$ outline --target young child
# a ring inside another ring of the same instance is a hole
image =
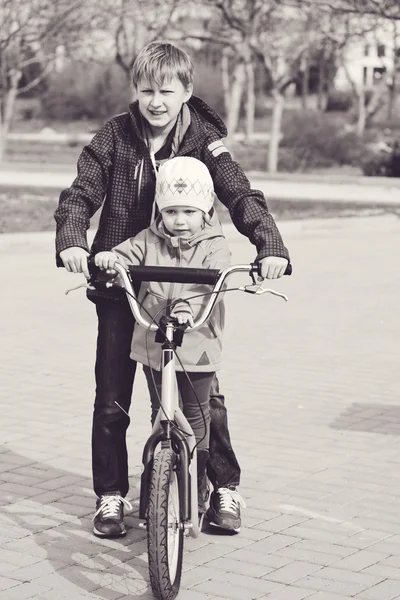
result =
[[[209,168],[217,196],[228,208],[234,224],[256,247],[263,277],[276,278],[284,274],[289,255],[262,193],[252,189],[241,167],[234,161],[221,140],[228,133],[220,117],[205,103],[193,95],[193,63],[187,54],[172,44],[155,41],[141,50],[133,66],[133,82],[138,97],[127,112],[110,119],[83,150],[78,161],[78,175],[70,187],[62,192],[55,218],[57,223],[56,244],[57,265],[65,267],[68,271],[88,276],[87,261],[89,254],[87,235],[91,217],[102,206],[98,229],[91,250],[92,254],[109,250],[128,238],[133,237],[150,225],[153,215],[156,168],[160,163],[175,156],[195,157]],[[126,433],[135,371],[130,356],[134,320],[124,294],[112,288],[106,292],[91,292],[87,295],[95,302],[98,319],[98,333],[95,371],[96,383],[92,436],[93,487],[97,496],[94,535],[110,537],[125,535],[126,531],[123,519],[123,506],[129,489]],[[210,499],[210,520],[220,527],[233,532],[239,531],[241,520],[238,496],[235,491],[240,482],[240,468],[231,444],[223,395],[219,392],[218,381],[215,376],[210,395],[210,411],[211,423],[208,474],[214,489]]]
[[[160,214],[150,227],[119,245],[110,252],[101,252],[95,255],[95,265],[113,274],[116,261],[126,266],[135,265],[179,266],[222,270],[229,265],[230,253],[217,216],[213,208],[214,194],[212,179],[206,166],[195,158],[187,157],[176,157],[166,162],[160,168],[156,182],[155,201]],[[195,434],[197,445],[199,500],[199,514],[205,515],[205,477],[209,445],[209,399],[211,386],[215,371],[219,369],[224,319],[223,301],[220,297],[209,320],[198,330],[185,333],[182,346],[177,349],[177,354],[190,379],[182,372],[177,373],[179,391],[183,402],[183,411]],[[211,286],[205,285],[150,282],[141,286],[139,300],[145,315],[153,317],[168,314],[177,318],[178,322],[192,325],[196,316],[209,300],[209,295],[195,298],[190,297],[210,292]],[[155,342],[155,332],[149,333],[137,324],[133,334],[131,356],[133,360],[143,364],[151,399],[153,424],[159,408],[159,395],[161,391],[161,345]],[[178,360],[176,370],[183,371]]]

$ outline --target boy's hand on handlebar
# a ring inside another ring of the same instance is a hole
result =
[[[98,268],[107,272],[108,274],[115,275],[117,272],[114,267],[118,261],[118,257],[112,252],[108,251],[104,251],[95,255],[94,260],[95,264]]]
[[[89,273],[87,260],[89,253],[84,248],[80,247],[69,247],[62,251],[61,251],[59,255],[67,271],[75,273],[83,273],[87,280],[90,276]]]
[[[193,317],[191,313],[184,311],[186,312],[179,312],[173,313],[172,311],[171,316],[175,318],[176,318],[179,324],[185,324],[191,327],[195,326],[194,325],[194,322]]]
[[[288,265],[288,260],[282,257],[271,256],[263,258],[260,262],[261,270],[261,279],[275,279],[279,278],[283,276]]]

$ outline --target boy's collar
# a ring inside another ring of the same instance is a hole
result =
[[[184,103],[173,127],[167,136],[166,141],[171,134],[172,136],[170,158],[176,156],[181,146],[183,138],[189,127],[191,122],[191,117],[189,108],[186,103]],[[138,108],[140,122],[139,124],[141,135],[145,142],[150,152],[151,152],[151,145],[152,135],[150,125],[140,112]]]

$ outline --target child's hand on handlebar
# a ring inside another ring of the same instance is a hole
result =
[[[282,257],[273,256],[269,256],[264,258],[260,260],[261,272],[261,280],[266,279],[275,279],[279,278],[283,276],[288,265],[288,260]]]
[[[94,261],[96,266],[102,270],[106,271],[109,275],[115,275],[117,272],[114,267],[118,261],[118,257],[112,252],[108,251],[100,252],[94,256]]]
[[[184,311],[181,312],[171,313],[171,317],[172,317],[176,318],[179,324],[185,324],[191,327],[195,326],[194,325],[194,322],[192,314],[188,312]]]

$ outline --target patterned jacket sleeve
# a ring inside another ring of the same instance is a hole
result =
[[[87,230],[90,225],[90,219],[103,203],[109,181],[110,170],[113,162],[114,148],[114,139],[112,125],[109,121],[94,137],[92,141],[83,150],[78,160],[77,167],[77,176],[70,187],[62,191],[59,200],[59,205],[54,215],[56,222],[56,254],[58,267],[63,265],[59,257],[59,253],[64,249],[75,246],[89,250],[87,239]]]
[[[239,164],[234,161],[217,134],[210,134],[203,150],[203,161],[207,166],[213,178],[215,191],[220,201],[228,208],[232,220],[238,231],[247,237],[256,246],[258,254],[257,258],[261,259],[268,256],[277,256],[289,259],[289,255],[273,217],[269,211],[266,201],[262,192],[251,188],[250,183]]]

